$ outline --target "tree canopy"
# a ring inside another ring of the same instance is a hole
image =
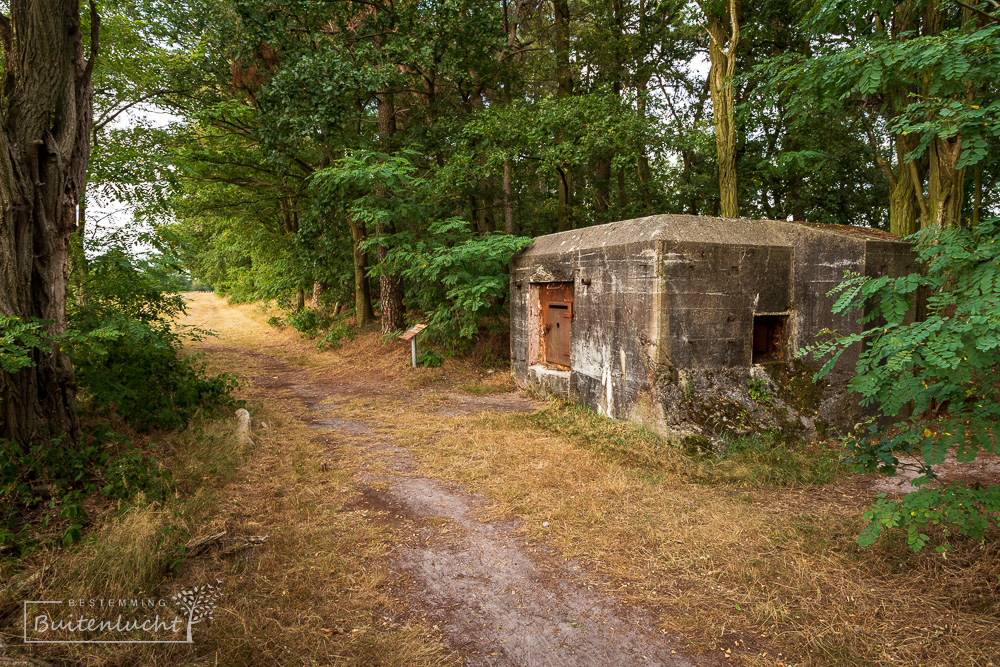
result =
[[[986,216],[996,201],[995,122],[991,118],[998,31],[989,9],[939,1],[778,3],[687,2],[395,1],[329,3],[304,0],[165,3],[131,0],[114,35],[127,44],[140,43],[150,59],[109,63],[119,73],[100,119],[113,117],[115,105],[154,103],[177,118],[169,127],[133,123],[108,129],[94,169],[105,187],[132,193],[186,254],[192,273],[236,299],[286,299],[324,292],[329,302],[352,303],[360,323],[381,311],[385,331],[402,326],[403,303],[465,322],[439,331],[454,345],[470,338],[479,324],[503,313],[502,256],[524,245],[524,237],[655,213],[720,214],[871,226],[906,234],[924,226],[969,224]],[[492,256],[477,272],[456,256]]]

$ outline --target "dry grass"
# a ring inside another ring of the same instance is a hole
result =
[[[657,611],[664,629],[682,631],[697,649],[729,649],[749,665],[797,664],[812,665],[991,665],[1000,651],[998,620],[1000,553],[997,548],[964,543],[946,560],[934,554],[912,555],[899,542],[862,550],[855,543],[865,498],[832,485],[746,492],[732,486],[711,486],[690,481],[704,476],[697,463],[664,449],[662,442],[638,428],[608,423],[583,434],[574,411],[554,403],[541,416],[485,416],[465,418],[459,432],[413,435],[413,450],[424,474],[455,480],[489,496],[494,516],[518,516],[526,538],[554,543],[564,556],[588,564],[612,594]],[[624,430],[629,450],[593,444],[620,441]],[[560,432],[560,423],[573,421],[572,436]]]
[[[638,427],[610,422],[587,412],[554,404],[535,416],[488,415],[443,419],[438,412],[447,391],[462,390],[475,394],[507,390],[508,375],[475,373],[450,361],[438,369],[406,369],[406,351],[382,347],[372,335],[350,342],[324,363],[328,369],[341,364],[383,374],[387,381],[409,391],[378,399],[378,431],[392,434],[418,458],[421,474],[458,481],[492,499],[486,518],[519,517],[525,539],[553,544],[562,556],[586,563],[611,594],[655,611],[664,630],[684,632],[695,650],[726,650],[746,665],[992,665],[999,654],[1000,550],[963,542],[947,559],[932,553],[912,555],[899,540],[861,550],[854,541],[871,494],[857,481],[843,477],[831,484],[800,483],[843,475],[840,469],[808,468],[802,455],[789,462],[745,457],[712,462],[692,460]],[[329,411],[340,418],[372,421],[375,402],[369,397],[358,397]]]
[[[55,551],[40,556],[25,569],[45,568],[46,576],[32,591],[33,599],[67,599],[71,597],[167,597],[185,587],[222,579],[225,595],[213,623],[196,627],[194,647],[132,645],[78,649],[68,645],[27,652],[48,660],[97,665],[223,664],[228,665],[284,664],[443,665],[454,663],[436,633],[410,617],[386,568],[386,555],[393,545],[392,528],[350,508],[357,497],[350,472],[336,466],[322,472],[316,462],[325,454],[303,426],[283,419],[278,410],[257,410],[255,414],[269,423],[268,433],[256,433],[257,449],[245,453],[246,462],[227,472],[213,453],[234,451],[230,424],[209,423],[177,442],[179,452],[185,443],[194,447],[170,462],[188,494],[167,508],[138,501],[119,517],[110,517],[77,552]],[[178,577],[166,569],[174,553],[156,547],[168,526],[180,523],[195,537],[225,530],[231,535],[267,535],[266,544],[233,550],[214,549],[185,562]],[[9,645],[20,635],[20,614],[2,629]]]

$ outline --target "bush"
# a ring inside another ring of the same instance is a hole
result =
[[[851,275],[831,293],[840,293],[833,312],[858,312],[868,328],[862,333],[843,337],[831,331],[829,338],[800,352],[829,358],[815,378],[824,377],[846,350],[857,345],[861,350],[850,387],[861,396],[861,405],[874,406],[891,428],[872,423],[848,442],[856,468],[894,473],[902,457],[915,456],[922,464],[922,476],[913,481],[917,486],[935,478],[934,468],[952,452],[960,463],[974,460],[979,452],[997,453],[996,427],[1000,416],[1000,388],[996,382],[1000,339],[1000,220],[991,219],[971,228],[928,228],[911,237],[925,271],[897,278]],[[1000,487],[992,486],[972,492],[962,487],[949,486],[939,489],[921,488],[897,502],[882,498],[864,516],[869,522],[858,541],[864,546],[873,543],[885,529],[905,529],[911,549],[918,550],[931,541],[925,530],[938,525],[945,540],[955,532],[981,541],[1000,516]],[[927,294],[925,319],[911,322],[907,318],[922,294]]]
[[[69,309],[70,330],[63,343],[74,365],[79,386],[85,390],[91,407],[99,413],[115,414],[140,430],[183,427],[198,408],[207,405],[232,403],[231,392],[236,386],[236,379],[225,374],[210,378],[197,358],[180,356],[183,335],[198,339],[210,332],[192,328],[180,329],[171,320],[184,311],[183,297],[163,293],[155,277],[143,271],[143,263],[121,251],[114,250],[93,260],[78,297]]]
[[[330,315],[324,312],[310,308],[303,308],[288,313],[284,319],[285,324],[291,326],[305,336],[315,336],[322,330],[330,326],[332,319]]]
[[[0,545],[13,544],[29,548],[40,541],[37,532],[58,524],[60,544],[68,545],[80,539],[87,518],[83,508],[84,497],[100,490],[108,499],[129,500],[141,491],[152,500],[164,500],[172,491],[171,480],[158,469],[154,459],[126,439],[114,434],[106,428],[96,428],[76,442],[61,437],[44,444],[34,446],[26,453],[16,444],[0,440]]]
[[[170,275],[170,262],[140,260],[119,249],[113,249],[90,261],[88,273],[74,276],[74,290],[68,309],[69,329],[65,335],[51,340],[42,321],[26,323],[10,317],[0,319],[0,362],[8,373],[23,372],[32,364],[33,350],[61,344],[74,364],[82,405],[91,407],[91,417],[115,415],[137,430],[183,428],[199,408],[234,404],[231,393],[237,382],[230,375],[209,376],[197,358],[180,356],[183,336],[200,337],[210,333],[193,328],[181,329],[171,322],[185,309],[182,297],[165,292],[178,284]],[[167,499],[172,489],[169,478],[163,475],[150,451],[137,447],[130,438],[113,433],[107,424],[97,424],[74,441],[64,436],[45,443],[30,445],[0,441],[0,544],[15,542],[25,548],[41,540],[35,533],[58,522],[61,542],[67,546],[81,537],[86,520],[83,499],[99,490],[107,499],[128,500],[141,491],[148,500]]]
[[[343,322],[336,322],[330,326],[326,333],[317,340],[317,348],[322,350],[323,348],[334,349],[340,345],[343,340],[352,340],[357,333],[357,329],[352,329]]]

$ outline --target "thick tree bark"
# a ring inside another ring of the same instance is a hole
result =
[[[66,305],[70,241],[76,227],[77,208],[86,186],[86,174],[90,156],[90,131],[93,109],[92,70],[97,53],[99,18],[91,2],[91,30],[87,59],[78,0],[10,0],[10,16],[0,16],[0,39],[3,51],[3,81],[0,96],[0,282],[0,313],[26,321],[37,319],[49,321],[48,332],[55,336],[67,331]],[[48,352],[34,351],[34,366],[10,375],[0,368],[0,438],[12,440],[24,447],[59,434],[77,435],[78,423],[75,408],[75,380],[70,360],[56,345]]]
[[[919,214],[913,179],[909,172],[910,166],[905,160],[905,156],[909,149],[904,143],[904,137],[898,137],[896,146],[897,160],[897,168],[895,173],[887,165],[883,165],[883,169],[888,174],[890,183],[890,232],[901,237],[906,237],[916,232],[918,228]],[[915,164],[913,168],[920,169]]]
[[[740,37],[737,0],[729,0],[728,17],[720,17],[706,10],[709,39],[710,70],[709,75],[710,91],[712,99],[718,161],[720,196],[720,216],[730,218],[739,218],[734,117],[734,99],[732,85],[736,62],[736,50]]]
[[[921,217],[921,228],[931,226],[956,226],[960,224],[964,192],[965,168],[956,169],[961,151],[961,135],[945,139],[937,138],[932,141],[929,151],[929,168],[927,190],[927,213]]]
[[[385,266],[390,248],[382,241],[377,247],[377,257],[382,270],[380,274],[380,292],[382,333],[389,333],[403,329],[405,325],[405,314],[403,300],[403,285],[401,279]],[[390,149],[392,138],[396,133],[395,110],[392,93],[381,92],[376,95],[377,108],[378,130],[384,150]],[[383,239],[395,231],[390,223],[380,222],[376,228],[376,234]],[[379,188],[380,197],[393,196],[384,188]]]

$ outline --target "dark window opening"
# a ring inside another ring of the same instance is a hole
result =
[[[785,338],[785,323],[788,316],[780,315],[755,315],[753,319],[752,345],[752,364],[762,364],[782,361]]]

